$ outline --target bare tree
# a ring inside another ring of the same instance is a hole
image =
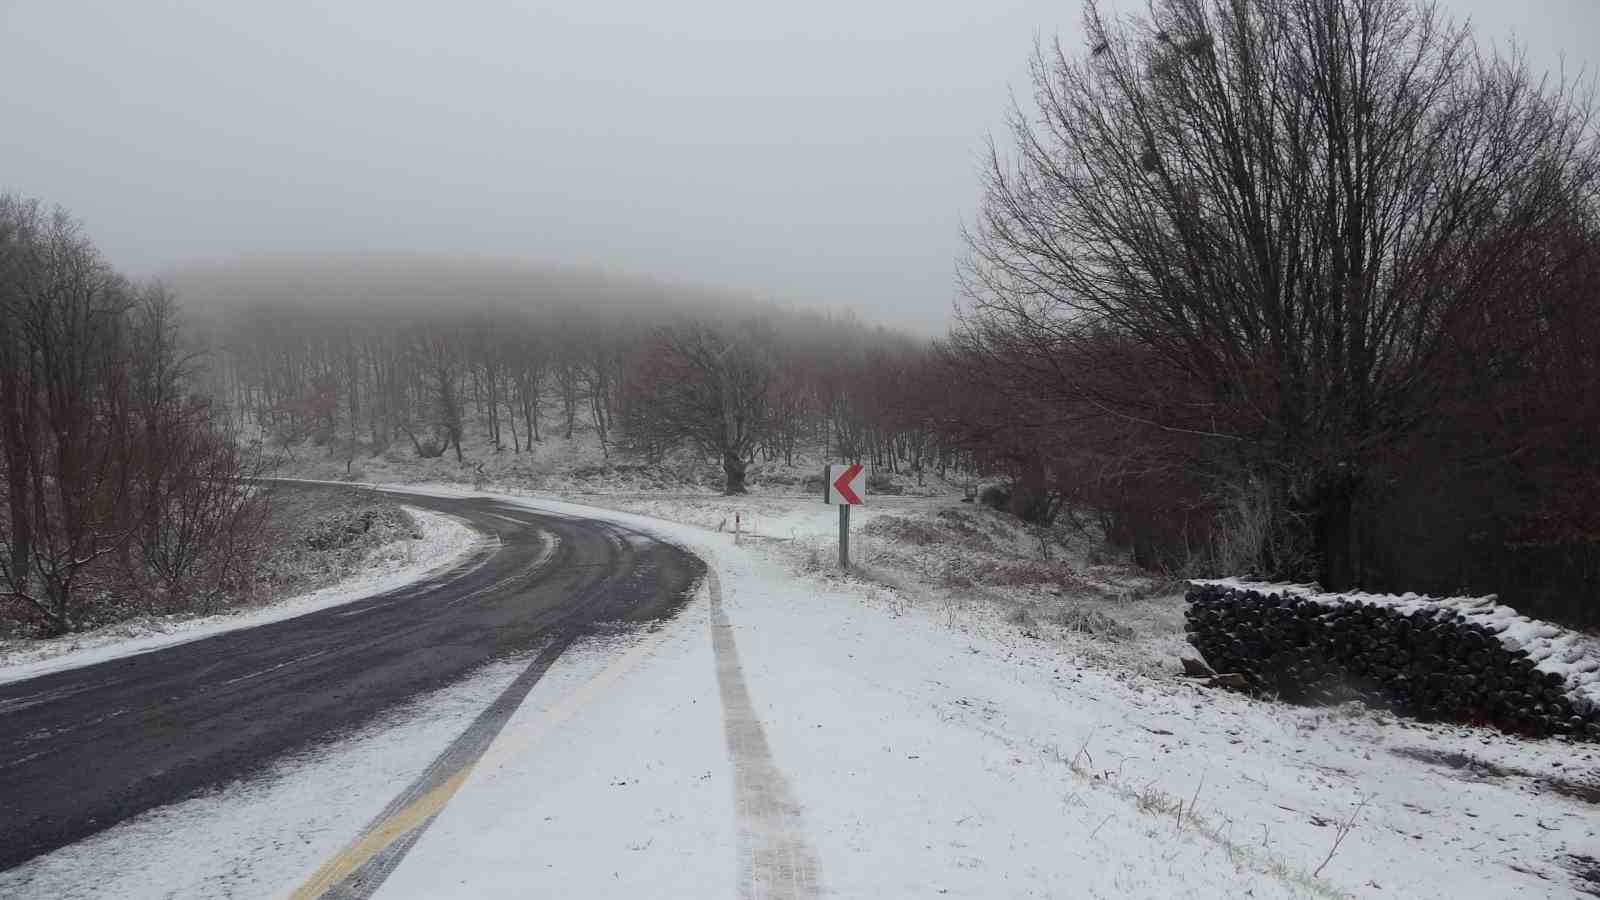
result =
[[[1520,60],[1486,58],[1430,5],[1390,0],[1155,0],[1148,18],[1129,23],[1108,19],[1091,3],[1085,16],[1091,50],[1076,59],[1059,45],[1037,51],[1032,67],[1036,110],[1013,109],[1014,161],[991,149],[983,212],[969,235],[970,259],[964,269],[974,341],[1007,335],[1055,389],[1101,412],[1154,431],[1214,441],[1307,517],[1324,584],[1339,589],[1360,581],[1356,514],[1373,462],[1438,408],[1442,365],[1495,296],[1517,280],[1546,226],[1575,205],[1593,209],[1600,170],[1588,106],[1568,86],[1534,80]]]
[[[610,459],[609,437],[613,427],[612,398],[621,363],[617,340],[613,329],[612,335],[593,333],[585,343],[589,350],[587,362],[580,368],[580,376],[587,389],[590,416],[604,457]]]
[[[230,432],[181,425],[163,444],[175,468],[172,476],[148,488],[159,511],[134,533],[143,569],[157,584],[159,598],[167,608],[211,611],[218,597],[243,576],[255,546],[253,538],[263,524],[269,510],[268,493],[250,482],[264,472],[262,460],[248,457]],[[207,401],[194,397],[184,415],[199,417],[210,416]]]
[[[531,453],[535,444],[542,440],[539,430],[539,417],[543,394],[542,388],[548,365],[546,350],[535,332],[530,328],[524,328],[524,332],[514,356],[513,367],[516,381],[518,398],[524,418],[525,442]]]
[[[768,393],[774,377],[765,357],[766,337],[752,325],[727,333],[695,320],[658,330],[653,336],[632,379],[635,390],[646,392],[631,405],[638,413],[632,426],[657,443],[668,446],[688,442],[720,460],[725,476],[725,494],[745,493],[749,458],[766,422]]]
[[[34,415],[31,350],[18,320],[12,316],[24,307],[22,278],[25,273],[25,241],[33,240],[39,214],[36,204],[28,204],[8,195],[0,198],[0,446],[4,449],[6,473],[8,543],[5,573],[10,591],[27,594],[32,583],[32,533],[31,464],[35,453],[33,445]]]
[[[401,427],[409,437],[419,458],[439,457],[453,445],[459,463],[464,460],[462,447],[463,415],[460,382],[462,374],[456,347],[450,336],[435,328],[419,327],[413,333],[411,344],[415,370],[427,396],[428,420],[432,435],[426,443],[419,439],[410,423],[402,422]]]
[[[4,378],[12,384],[3,391],[12,403],[3,433],[7,442],[8,484],[21,483],[24,504],[17,504],[18,491],[12,487],[12,557],[0,561],[1,594],[23,601],[44,617],[52,631],[63,632],[73,628],[78,577],[104,555],[115,552],[130,535],[124,508],[128,495],[131,416],[120,361],[124,314],[132,304],[132,293],[63,211],[44,213],[37,204],[7,199],[0,206],[0,214],[18,237],[8,253],[3,316],[11,355]]]
[[[242,573],[267,510],[267,493],[250,482],[263,473],[263,460],[249,458],[208,398],[191,392],[197,380],[198,354],[183,349],[175,298],[164,288],[153,284],[142,291],[129,315],[127,352],[128,388],[139,440],[131,446],[133,538],[138,564],[124,567],[135,581],[154,581],[152,593],[165,608],[209,610],[218,596]]]

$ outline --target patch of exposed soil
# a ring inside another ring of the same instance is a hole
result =
[[[1600,860],[1593,856],[1581,854],[1566,854],[1560,860],[1573,876],[1578,891],[1589,896],[1600,897]]]
[[[1442,751],[1423,748],[1396,748],[1392,752],[1396,755],[1429,764],[1452,769],[1473,780],[1499,779],[1511,776],[1527,779],[1537,784],[1541,790],[1584,803],[1600,805],[1600,773],[1593,773],[1581,779],[1562,778],[1549,775],[1542,775],[1518,768],[1500,766],[1464,753]]]
[[[1475,779],[1500,778],[1515,774],[1528,774],[1505,768],[1463,753],[1409,747],[1395,749],[1391,751],[1396,755],[1425,763],[1452,769]]]

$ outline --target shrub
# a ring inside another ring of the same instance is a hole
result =
[[[889,516],[875,520],[862,529],[866,533],[879,535],[899,543],[915,546],[924,546],[945,542],[946,536],[941,529],[929,523],[895,516]]]
[[[985,506],[1000,511],[1004,511],[1008,508],[1010,500],[1010,492],[1005,486],[998,484],[986,484],[978,490],[978,502]]]
[[[868,492],[883,495],[900,495],[904,490],[895,482],[889,473],[882,471],[877,471],[870,474],[867,479]]]
[[[1031,631],[1037,627],[1037,623],[1029,606],[1019,605],[1005,618],[1009,623]]]
[[[1077,606],[1071,606],[1060,610],[1049,617],[1049,621],[1069,631],[1118,639],[1131,638],[1134,633],[1132,629],[1123,625],[1100,611]]]

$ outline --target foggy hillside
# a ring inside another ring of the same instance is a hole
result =
[[[177,293],[189,315],[197,318],[254,308],[318,311],[334,314],[412,314],[469,309],[482,312],[583,310],[596,315],[643,315],[648,318],[748,316],[777,312],[780,307],[730,293],[592,270],[541,265],[508,260],[397,254],[376,255],[259,257],[185,266],[166,270],[159,278]]]

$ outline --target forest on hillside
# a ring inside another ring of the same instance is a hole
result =
[[[250,493],[215,489],[284,451],[308,448],[347,463],[393,451],[470,466],[464,435],[486,434],[489,453],[526,454],[551,435],[592,434],[604,454],[652,464],[685,449],[719,465],[727,493],[744,492],[748,466],[811,454],[914,477],[935,468],[996,482],[996,504],[1037,525],[1066,520],[1097,529],[1144,567],[1177,575],[1245,574],[1388,591],[1493,594],[1533,615],[1600,624],[1600,142],[1586,88],[1479,49],[1470,32],[1407,0],[1157,0],[1147,18],[1109,20],[1088,9],[1088,47],[1041,46],[1032,62],[1033,97],[1013,108],[1008,143],[993,145],[961,275],[962,313],[945,339],[924,342],[856,319],[806,312],[677,285],[505,262],[414,257],[280,258],[189,267],[148,285],[119,276],[67,214],[17,196],[0,202],[0,407],[6,475],[4,593],[58,631],[72,628],[83,577],[150,595],[225,581],[232,550],[214,541],[248,529]]]
[[[689,446],[722,465],[727,492],[743,492],[745,469],[756,459],[793,462],[797,450],[817,451],[896,472],[955,462],[932,438],[919,398],[932,386],[928,343],[847,317],[827,316],[662,285],[501,263],[398,258],[333,260],[280,260],[174,273],[170,282],[182,295],[206,299],[197,311],[214,354],[210,392],[270,449],[310,444],[350,461],[400,445],[422,458],[451,456],[465,464],[465,433],[483,433],[494,453],[520,454],[552,434],[592,433],[606,457],[617,451],[657,463],[667,451]]]

